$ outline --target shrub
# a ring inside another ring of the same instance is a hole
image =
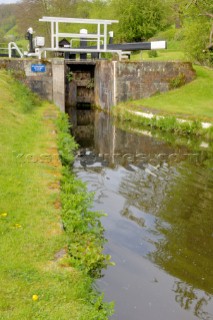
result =
[[[149,58],[154,58],[158,57],[158,54],[156,50],[151,50],[147,52],[149,53],[148,54]]]
[[[186,84],[186,76],[182,73],[181,73],[176,77],[172,78],[169,82],[169,89],[175,89],[180,87]]]
[[[193,60],[194,63],[201,64],[211,66],[212,66],[212,58],[211,54],[207,49],[206,51],[206,47],[209,42],[210,22],[204,17],[200,16],[197,20],[191,20],[186,23],[185,22],[184,31],[185,38],[184,45],[184,49],[189,58]]]

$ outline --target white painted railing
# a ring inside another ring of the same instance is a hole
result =
[[[118,20],[113,20],[91,19],[84,19],[72,18],[52,17],[48,17],[44,16],[43,18],[39,19],[39,21],[44,22],[49,22],[51,25],[51,48],[43,48],[39,51],[63,51],[59,46],[59,39],[64,37],[70,39],[70,41],[73,39],[79,39],[83,38],[88,39],[94,39],[97,44],[97,48],[92,50],[91,52],[108,52],[107,47],[107,38],[108,34],[107,27],[114,23],[118,23]],[[97,31],[96,34],[90,33],[86,34],[76,33],[68,33],[60,32],[60,23],[69,24],[83,24],[87,25],[87,24],[96,26]],[[101,49],[101,43],[103,43],[103,49]],[[80,52],[83,52],[82,48]],[[75,50],[71,49],[70,51]]]
[[[24,55],[20,49],[15,42],[11,42],[8,44],[8,48],[9,58],[13,57],[12,56],[12,50],[16,50],[21,58],[23,58]]]

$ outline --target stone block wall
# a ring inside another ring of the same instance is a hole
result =
[[[96,62],[95,71],[94,91],[95,97],[95,105],[105,110],[109,111],[110,107],[111,107],[116,104],[116,99],[115,101],[116,93],[116,85],[114,79],[115,63],[117,62],[113,62],[105,60],[101,60]]]
[[[52,59],[52,99],[57,106],[59,107],[62,112],[65,112],[65,69],[64,60],[62,59]]]
[[[191,63],[185,62],[162,62],[146,61],[142,62],[104,61],[98,61],[96,67],[95,78],[96,78],[95,82],[96,104],[102,108],[108,110],[112,106],[120,102],[139,99],[152,96],[152,95],[170,90],[175,81],[183,81],[183,83],[187,83],[195,79],[196,75]]]
[[[42,63],[37,59],[2,59],[0,62],[0,68],[2,67],[11,70],[13,70],[17,78],[27,85],[30,89],[44,99],[52,101],[53,99],[52,73],[52,63],[46,60],[42,62],[46,66],[46,70],[44,73],[34,72],[31,71],[31,64],[38,64]]]
[[[139,99],[152,96],[152,95],[170,90],[171,86],[180,81],[187,83],[193,80],[196,76],[191,63],[185,62],[165,62],[145,61],[141,62],[119,61],[98,60],[94,63],[94,104],[104,110],[109,111],[112,106],[116,105],[120,102]],[[37,93],[43,98],[54,102],[64,113],[65,109],[65,63],[63,59],[42,60],[42,62],[36,59],[0,59],[0,67],[14,70],[20,78],[32,91]],[[45,64],[47,70],[43,73],[35,72],[31,71],[31,64]],[[67,96],[71,99],[75,92],[67,92]],[[69,91],[74,87],[69,85]],[[78,60],[74,62],[78,65]],[[88,68],[87,63],[84,68]],[[82,64],[80,60],[79,64]]]

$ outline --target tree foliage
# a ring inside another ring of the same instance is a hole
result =
[[[165,3],[159,0],[131,0],[133,1],[125,0],[112,0],[111,6],[114,13],[114,17],[119,20],[119,24],[117,29],[119,40],[126,41],[140,41],[144,39],[148,39],[153,36],[156,32],[161,30],[165,28],[166,24],[166,20]]]
[[[213,63],[213,58],[212,54],[213,46],[213,0],[191,0],[185,2],[184,14],[185,14],[184,26],[185,32],[185,46],[186,50],[190,57],[194,59],[196,62],[204,64],[209,64]]]
[[[199,17],[199,18],[185,22],[184,29],[184,39],[185,37],[184,46],[184,50],[186,53],[189,59],[194,59],[192,60],[196,63],[202,64],[205,64],[211,61],[211,54],[209,50],[206,50],[207,45],[209,40],[209,22],[203,17]],[[202,25],[202,32],[200,31],[201,27]]]

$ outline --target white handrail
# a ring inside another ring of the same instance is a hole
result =
[[[24,55],[19,48],[15,42],[11,42],[8,44],[9,58],[13,57],[12,56],[12,50],[15,49],[17,51],[21,58],[23,58]]]
[[[92,19],[74,18],[56,17],[43,16],[39,21],[48,22],[56,22],[69,23],[86,24],[105,24],[110,25],[113,23],[117,23],[120,21],[116,20],[110,20],[96,19]]]
[[[73,18],[55,17],[49,17],[45,16],[38,20],[44,22],[50,22],[51,24],[51,49],[54,50],[59,48],[59,38],[63,38],[65,37],[82,39],[80,38],[97,39],[97,52],[101,51],[100,50],[100,43],[103,38],[103,44],[105,52],[107,52],[107,33],[108,35],[107,28],[108,26],[114,23],[118,23],[118,20],[114,20],[92,19]],[[88,33],[82,34],[81,32],[79,33],[72,33],[60,32],[60,27],[61,23],[71,24],[75,24],[96,25],[97,31],[96,35],[92,33],[86,34]],[[102,30],[103,34],[101,32]]]

